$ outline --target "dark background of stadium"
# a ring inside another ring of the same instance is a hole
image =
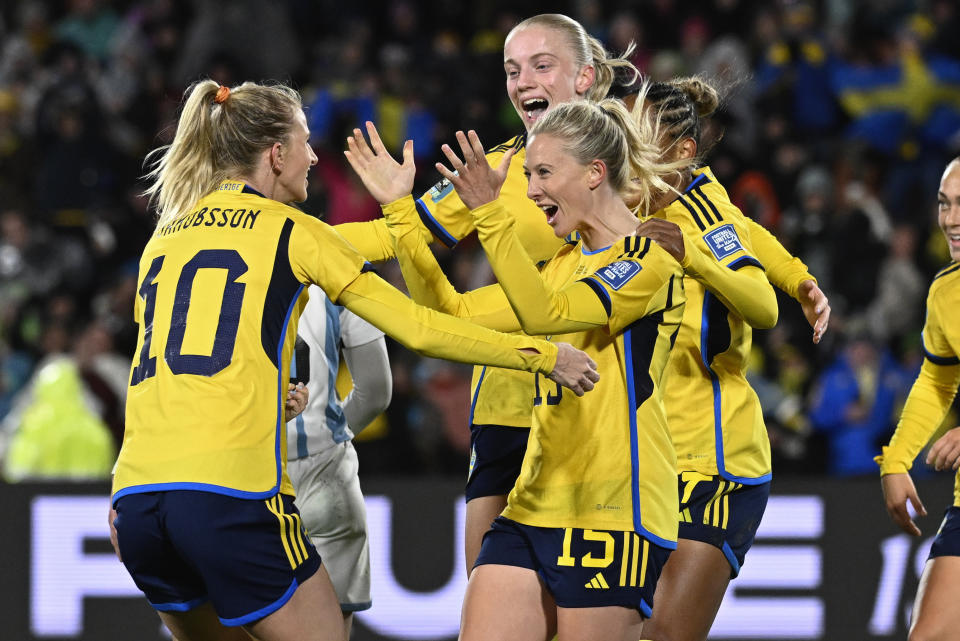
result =
[[[304,94],[319,160],[304,209],[333,223],[375,217],[379,209],[353,179],[340,154],[347,130],[372,115],[394,149],[408,136],[416,140],[419,191],[438,179],[432,165],[457,128],[475,127],[490,147],[520,132],[518,121],[504,94],[502,39],[516,21],[542,11],[565,11],[617,53],[632,39],[640,45],[632,59],[651,78],[704,72],[722,87],[726,100],[704,140],[714,144],[708,161],[741,208],[766,226],[809,265],[833,304],[834,314],[825,342],[814,348],[796,303],[781,295],[780,326],[757,334],[751,380],[763,403],[774,454],[774,492],[809,492],[824,495],[828,508],[823,596],[831,638],[861,638],[875,584],[878,540],[894,534],[882,511],[871,457],[892,432],[899,408],[919,365],[925,287],[949,258],[936,222],[935,191],[943,166],[960,148],[960,8],[950,0],[777,0],[511,2],[391,1],[343,3],[326,0],[60,0],[19,0],[0,3],[0,449],[18,425],[34,373],[55,358],[76,362],[101,420],[121,439],[125,382],[136,338],[132,315],[137,260],[154,222],[141,194],[144,154],[169,140],[185,87],[205,75],[227,84],[274,78],[290,82]],[[384,478],[397,479],[400,494],[436,487],[444,501],[455,495],[467,467],[470,367],[417,357],[390,343],[395,388],[392,406],[357,442],[365,491],[379,491]],[[13,520],[3,530],[5,619],[16,622],[9,638],[27,638],[27,505],[35,487],[0,486],[0,503]],[[91,599],[85,639],[108,639],[120,629],[157,632],[144,602]],[[447,272],[461,290],[486,284],[491,276],[476,242],[468,238],[454,251],[436,250]],[[440,582],[448,547],[421,540],[412,515],[395,546],[426,551]],[[931,514],[948,504],[949,474],[923,483]],[[840,423],[823,420],[822,408],[841,402],[850,408]],[[861,89],[865,78],[897,98],[891,106]],[[839,380],[863,386],[855,399],[833,398]],[[413,555],[399,556],[397,574],[412,579],[420,569],[403,569]],[[385,264],[380,274],[402,287],[395,264]],[[856,366],[878,373],[873,383],[856,378]],[[107,492],[105,485],[55,491]],[[437,512],[434,527],[446,527],[446,512]],[[906,582],[904,599],[913,594],[915,582]],[[914,476],[933,475],[919,464]],[[908,68],[912,82],[897,79]]]

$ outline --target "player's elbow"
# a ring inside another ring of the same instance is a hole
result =
[[[374,395],[373,396],[375,408],[375,413],[379,414],[387,409],[392,399],[392,376],[388,368],[386,372],[372,387]]]
[[[754,298],[751,305],[746,309],[742,315],[745,322],[755,329],[765,330],[774,328],[778,321],[779,310],[776,295],[772,287],[769,283],[765,283],[763,288],[758,290],[759,296]]]
[[[746,321],[754,328],[764,330],[771,329],[776,326],[778,319],[778,308],[775,302],[773,306],[766,306],[753,315],[755,317]]]
[[[549,335],[556,332],[555,324],[551,318],[539,315],[533,315],[527,316],[525,315],[520,317],[521,325],[524,332],[528,335],[534,336]]]

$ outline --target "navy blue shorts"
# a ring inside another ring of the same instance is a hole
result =
[[[930,559],[941,556],[960,556],[960,508],[951,505],[945,512],[944,518],[939,528],[931,548],[928,559]]]
[[[718,476],[709,476],[693,472],[682,472],[678,477],[678,487],[680,498],[680,509],[679,538],[704,542],[719,548],[725,555],[731,567],[731,577],[735,578],[740,572],[746,553],[752,545],[770,494],[770,483],[747,485],[726,480]]]
[[[507,495],[512,489],[518,477],[526,449],[530,429],[496,425],[479,425],[471,424],[471,448],[470,465],[465,492],[466,501],[485,496]]]
[[[646,618],[651,616],[656,583],[671,551],[655,544],[634,532],[535,527],[521,524],[501,516],[495,519],[484,537],[476,565],[493,564],[527,568],[536,571],[558,606],[567,608],[621,606],[637,610]]]
[[[151,605],[159,611],[188,611],[209,600],[225,626],[239,626],[259,620],[277,610],[289,600],[296,588],[316,572],[321,563],[318,553],[305,535],[299,514],[290,496],[278,495],[266,500],[242,499],[209,492],[185,490],[127,494],[116,500],[118,542],[122,559],[137,586],[143,591]]]

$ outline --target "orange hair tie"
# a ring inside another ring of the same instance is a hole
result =
[[[217,91],[215,95],[214,102],[220,104],[224,103],[230,95],[230,91],[229,87],[225,86],[220,86]]]

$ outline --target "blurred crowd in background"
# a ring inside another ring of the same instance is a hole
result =
[[[765,409],[777,474],[874,475],[873,457],[890,434],[922,358],[920,334],[928,282],[950,259],[936,221],[936,192],[943,166],[960,152],[960,12],[955,0],[701,0],[582,0],[546,3],[385,0],[344,4],[330,0],[18,0],[0,5],[0,457],[5,480],[51,476],[106,477],[122,437],[124,398],[137,329],[132,319],[139,256],[154,224],[143,195],[144,155],[169,140],[185,87],[201,76],[232,86],[246,80],[282,79],[302,91],[318,160],[303,209],[332,223],[373,219],[381,213],[342,159],[345,135],[365,120],[373,120],[392,149],[414,139],[420,192],[439,179],[432,165],[457,129],[475,128],[489,148],[523,131],[505,94],[502,43],[512,25],[533,14],[554,10],[572,16],[616,54],[637,43],[631,59],[644,74],[657,80],[702,73],[726,98],[704,137],[716,141],[706,160],[744,212],[763,224],[808,265],[832,303],[833,315],[825,341],[816,347],[797,304],[782,294],[779,326],[756,333],[751,379]],[[358,437],[362,474],[466,474],[470,367],[415,356],[391,343],[394,395],[388,412]],[[462,291],[487,284],[492,276],[478,244],[470,237],[453,250],[436,250],[446,272]],[[387,262],[378,271],[402,288],[398,267]]]

